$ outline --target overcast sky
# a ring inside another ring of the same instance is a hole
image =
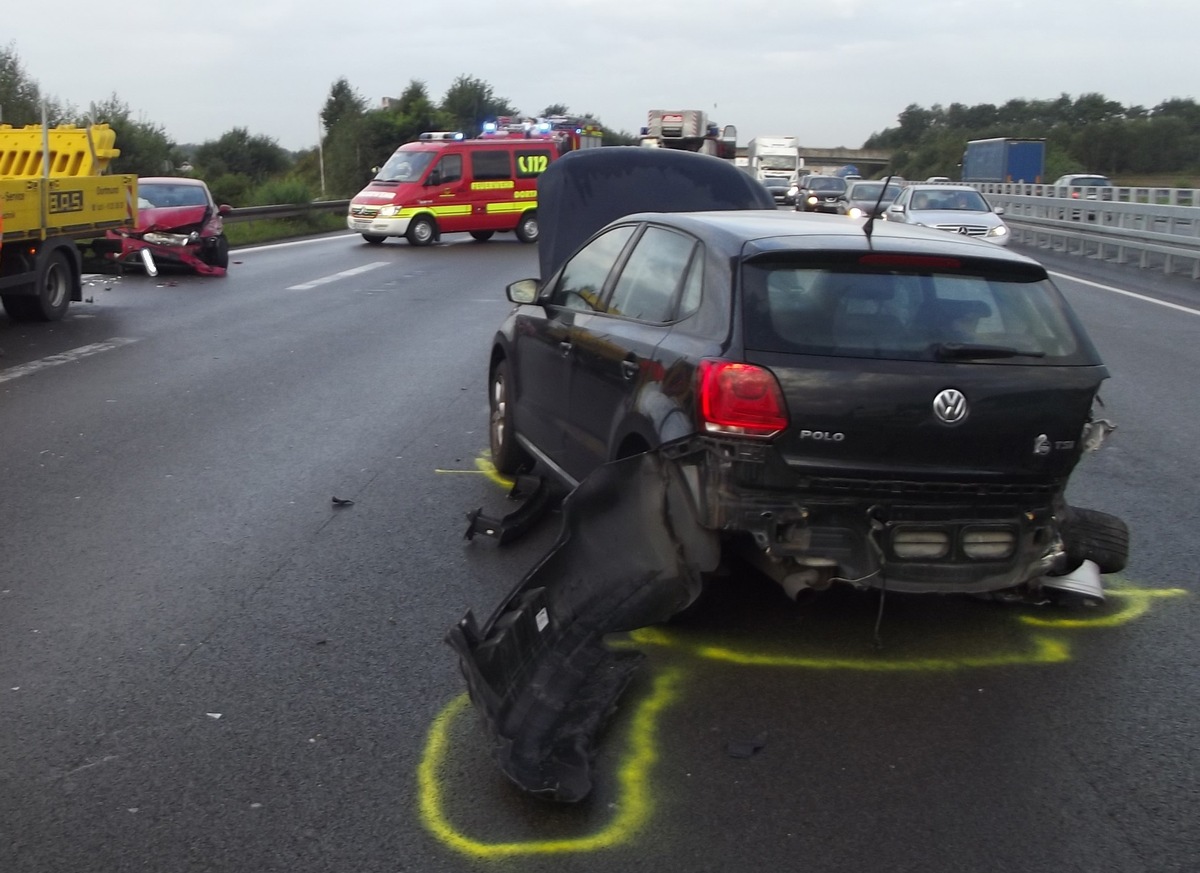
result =
[[[595,115],[609,128],[636,133],[650,109],[703,109],[717,124],[737,126],[741,146],[757,135],[797,135],[805,146],[858,148],[869,135],[892,126],[906,105],[995,103],[1098,92],[1125,105],[1152,106],[1171,97],[1194,97],[1200,78],[1200,4],[1192,0],[1150,0],[1134,5],[1101,0],[726,0],[440,0],[368,3],[357,0],[233,0],[114,4],[61,0],[52,4],[6,2],[0,21],[0,44],[12,49],[44,94],[81,109],[116,95],[138,120],[160,125],[176,143],[203,143],[239,126],[292,150],[313,147],[318,139],[318,115],[335,81],[343,76],[372,108],[420,79],[436,103],[460,74],[481,79],[524,114],[535,115],[552,103]]]

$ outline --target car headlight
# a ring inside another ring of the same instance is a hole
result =
[[[378,215],[381,217],[393,217],[397,215],[400,210],[400,207],[396,205],[388,205],[380,208]]]
[[[790,197],[795,198],[799,190],[796,186],[791,186],[787,191],[787,196]]]
[[[864,210],[858,207],[851,207],[846,214],[852,218],[860,218],[865,217],[866,213]]]
[[[1008,235],[1009,229],[1004,225],[999,225],[999,226],[992,228],[988,232],[988,236],[997,237],[1002,237]]]
[[[819,201],[819,197],[812,195],[805,199],[807,203],[811,205],[816,205]]]
[[[149,232],[144,234],[142,238],[145,242],[156,245],[165,246],[184,246],[198,239],[198,234],[177,234],[158,232]]]

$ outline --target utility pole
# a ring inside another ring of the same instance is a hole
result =
[[[323,160],[323,136],[324,130],[321,116],[318,112],[318,151],[321,186],[321,196],[324,197],[326,193],[326,187],[325,174]]]

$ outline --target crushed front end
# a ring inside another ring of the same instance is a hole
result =
[[[221,238],[216,236],[203,236],[199,227],[164,230],[154,227],[144,231],[124,229],[109,231],[109,239],[116,242],[119,246],[110,247],[106,253],[108,259],[119,266],[142,265],[142,250],[149,250],[157,264],[172,264],[189,268],[201,275],[225,276],[227,268],[219,265]]]

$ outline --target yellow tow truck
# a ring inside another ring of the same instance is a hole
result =
[[[65,315],[71,301],[82,300],[80,242],[104,237],[108,229],[135,225],[137,210],[137,175],[105,175],[111,160],[119,155],[113,130],[106,124],[96,124],[83,128],[72,125],[53,127],[0,125],[0,301],[11,319],[25,321],[57,321]]]

